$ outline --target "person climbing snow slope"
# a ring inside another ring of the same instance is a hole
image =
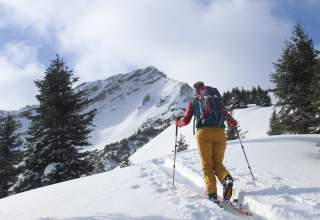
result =
[[[227,121],[229,127],[236,127],[238,123],[226,110],[223,105],[221,95],[217,89],[209,86],[205,86],[203,82],[195,82],[194,87],[196,92],[194,98],[189,102],[186,110],[182,118],[176,118],[175,121],[176,126],[181,127],[188,125],[194,115],[197,130],[196,133],[196,141],[198,146],[202,167],[204,181],[206,188],[208,199],[214,202],[219,203],[216,184],[216,175],[223,186],[223,200],[230,200],[232,195],[233,179],[230,174],[224,166],[223,162],[226,146],[225,124],[223,123]]]

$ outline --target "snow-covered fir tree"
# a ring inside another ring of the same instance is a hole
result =
[[[268,93],[268,90],[263,90],[260,86],[256,87],[258,88],[254,87],[250,90],[245,90],[243,87],[241,90],[237,87],[233,88],[231,92],[229,91],[223,93],[222,97],[222,101],[224,105],[229,111],[240,108],[247,108],[249,103],[250,104],[255,104],[259,106],[265,106],[263,107],[271,106],[271,99]]]
[[[17,175],[17,170],[14,165],[18,162],[18,155],[17,148],[21,147],[22,142],[19,134],[17,131],[21,125],[15,120],[13,116],[10,115],[0,120],[0,198],[8,195],[8,189],[14,184],[16,173]]]
[[[92,122],[95,114],[95,110],[84,112],[84,109],[88,106],[90,102],[81,91],[74,91],[72,86],[78,79],[73,76],[73,71],[68,68],[60,57],[56,56],[45,73],[44,78],[36,81],[36,86],[38,87],[39,93],[36,97],[40,104],[36,109],[36,114],[32,119],[32,123],[29,131],[28,142],[28,149],[26,152],[24,177],[21,183],[17,183],[17,190],[22,191],[41,186],[76,178],[91,172],[93,165],[87,159],[88,153],[78,152],[81,148],[90,144],[88,141],[89,135],[92,130]]]
[[[130,146],[130,141],[127,139],[122,139],[121,141],[113,143],[105,147],[104,152],[104,157],[112,164],[120,164],[125,160],[129,158],[131,154]]]
[[[314,115],[312,123],[312,128],[311,126],[312,133],[320,133],[320,57],[317,61],[317,64],[315,68],[315,74],[312,81],[312,105],[314,113]]]
[[[179,152],[187,150],[189,146],[186,142],[186,140],[184,135],[180,134],[180,135],[177,141],[177,152]]]
[[[275,65],[275,72],[271,75],[272,80],[275,84],[275,94],[278,98],[278,103],[276,103],[280,110],[277,116],[277,120],[281,121],[281,126],[284,132],[293,133],[313,133],[315,112],[313,106],[314,99],[313,101],[312,81],[316,73],[317,57],[319,52],[315,49],[311,38],[309,38],[298,22],[295,26],[290,40],[286,42],[286,46],[283,50],[281,57]]]
[[[257,97],[257,88],[256,87],[252,87],[251,93],[249,97],[249,103],[256,103]]]
[[[227,140],[233,140],[237,139],[237,136],[234,128],[227,126],[226,132]]]
[[[270,128],[268,132],[269,135],[279,135],[283,133],[283,129],[281,127],[281,122],[278,120],[276,111],[274,110],[270,119],[270,124],[269,122]]]
[[[269,95],[268,96],[268,91],[264,90],[259,86],[258,86],[256,91],[255,104],[259,106],[264,106],[266,107],[271,106],[271,99]]]
[[[122,168],[127,167],[132,165],[132,163],[129,158],[130,157],[126,157],[120,164],[120,168]]]

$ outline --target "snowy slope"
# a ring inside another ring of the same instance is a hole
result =
[[[178,181],[175,190],[171,185],[171,170],[164,166],[163,160],[149,162],[139,165],[121,169],[121,170],[116,169],[107,173],[100,174],[42,188],[19,194],[0,200],[0,220],[7,220],[98,220],[102,219],[135,220],[142,220],[153,219],[157,220],[170,219],[238,219],[230,214],[223,211],[206,200],[193,184],[184,178],[178,176]]]
[[[177,176],[175,189],[171,185],[171,176],[172,156],[157,159],[132,166],[128,168],[116,169],[110,172],[79,179],[23,193],[0,200],[0,219],[138,219],[236,219],[238,218],[216,207],[204,199],[203,188],[197,151],[193,149],[179,154],[177,158]],[[254,212],[256,217],[263,217],[267,219],[316,219],[320,218],[319,201],[320,191],[319,187],[320,181],[318,176],[314,175],[320,160],[314,147],[314,141],[319,140],[319,136],[297,136],[292,139],[292,137],[269,138],[249,142],[245,142],[249,157],[252,164],[257,182],[252,181],[242,157],[240,148],[234,142],[228,149],[226,159],[226,165],[234,175],[237,190],[236,195]],[[277,154],[273,159],[264,155],[272,155],[276,150]],[[300,165],[298,166],[291,161],[297,161]]]
[[[252,106],[246,109],[240,109],[235,111],[234,117],[239,121],[242,131],[247,131],[246,138],[243,142],[253,169],[257,182],[252,181],[240,146],[237,141],[232,141],[228,143],[228,147],[226,152],[225,163],[236,179],[236,195],[254,211],[269,219],[315,219],[320,218],[320,199],[317,198],[320,194],[320,176],[315,174],[320,164],[320,152],[317,151],[316,144],[320,143],[320,135],[299,135],[267,136],[267,132],[269,128],[268,123],[274,107],[262,107]],[[186,142],[190,145],[189,152],[179,153],[177,157],[177,169],[179,173],[187,178],[201,188],[204,188],[201,174],[199,161],[196,154],[197,148],[192,131],[192,126],[190,126],[179,129],[179,134],[183,134],[186,138]],[[146,145],[131,157],[132,162],[138,164],[151,159],[155,158],[159,155],[164,156],[172,152],[174,145],[175,126],[172,126]],[[172,158],[166,158],[165,163],[169,168],[173,163]],[[169,142],[169,147],[163,144]]]
[[[246,138],[258,138],[266,136],[267,133],[269,129],[269,121],[271,117],[272,112],[274,108],[273,106],[268,107],[250,106],[249,108],[245,109],[239,109],[235,110],[234,115],[234,116],[237,120],[238,121],[240,126],[241,132],[247,132],[245,135]]]
[[[320,155],[315,146],[319,141],[320,135],[298,135],[296,136],[287,136],[273,137],[261,139],[252,139],[244,142],[246,149],[256,180],[254,183],[252,180],[239,144],[235,141],[231,142],[226,152],[225,164],[232,174],[235,180],[235,196],[252,210],[257,215],[270,219],[320,219],[320,187],[320,177],[316,174],[320,163]],[[188,152],[182,153],[177,157],[177,169],[180,174],[202,189],[204,188],[201,173],[199,160],[196,154],[196,150],[192,150]],[[172,158],[167,158],[165,162],[168,167],[172,166]],[[222,191],[220,184],[218,192]]]
[[[174,126],[171,126],[130,158],[136,164],[126,168],[117,168],[109,172],[57,184],[8,197],[0,200],[0,219],[9,220],[19,219],[42,220],[74,220],[127,219],[131,220],[154,219],[241,219],[217,207],[205,199],[203,184],[197,149],[193,141],[192,126],[178,130],[185,135],[190,147],[188,151],[178,153],[176,171],[176,187],[172,188],[172,169],[173,157],[172,153],[174,136]],[[265,133],[265,128],[258,129],[258,124],[262,121],[251,121],[252,126],[256,126],[257,130],[251,131],[256,138],[247,138],[243,142],[257,181],[253,182],[247,168],[240,146],[237,141],[229,142],[226,153],[225,164],[235,178],[235,189],[234,196],[239,198],[248,207],[254,212],[254,219],[320,219],[320,178],[317,174],[320,163],[320,153],[315,145],[320,142],[320,135],[288,135],[268,137]],[[249,111],[240,119],[242,124],[247,124],[245,116],[249,118],[263,113],[264,109],[249,108],[241,111]],[[269,118],[262,114],[260,118]],[[271,115],[272,108],[267,114]]]

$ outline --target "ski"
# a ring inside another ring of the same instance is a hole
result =
[[[246,208],[241,204],[236,199],[232,201],[226,200],[225,202],[220,196],[219,199],[219,203],[214,203],[216,204],[221,208],[222,208],[227,211],[235,215],[242,216],[253,216],[253,213],[249,210]]]
[[[250,211],[241,204],[236,200],[232,201],[219,201],[221,202],[221,206],[225,209],[230,210],[230,212],[237,212],[237,214],[239,214],[243,216],[251,216],[253,215],[251,211]]]

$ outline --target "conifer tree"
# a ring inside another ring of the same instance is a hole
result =
[[[0,148],[2,152],[7,152],[5,153],[9,154],[10,150],[14,150],[22,145],[22,141],[20,138],[20,134],[16,132],[21,126],[19,122],[16,121],[12,115],[10,115],[0,120]]]
[[[319,134],[320,132],[320,59],[318,59],[317,62],[317,64],[315,68],[315,74],[312,81],[312,106],[314,114],[313,121],[312,119],[311,133],[315,133]]]
[[[232,109],[239,108],[243,108],[247,107],[247,101],[244,93],[242,92],[241,91],[238,87],[234,87],[236,88],[233,88],[231,92],[231,96],[232,96],[230,104],[231,108]]]
[[[241,139],[245,139],[245,135],[249,132],[248,131],[242,132],[242,129],[241,131],[240,126],[235,127],[237,128],[229,127],[228,125],[226,132],[227,136],[227,140],[234,140],[238,139],[237,133],[236,132],[236,128],[239,134],[240,138]]]
[[[95,114],[96,109],[85,111],[90,102],[81,91],[75,91],[72,87],[78,79],[73,76],[73,71],[69,69],[61,58],[57,55],[46,71],[44,78],[36,81],[35,83],[38,88],[39,93],[36,97],[39,102],[39,106],[36,110],[36,114],[32,119],[31,126],[29,130],[28,143],[28,149],[26,155],[26,162],[24,176],[24,181],[20,184],[19,191],[23,191],[32,188],[76,178],[91,172],[93,166],[86,158],[89,153],[80,153],[79,150],[83,147],[89,145],[88,139],[93,126],[92,122]]]
[[[185,136],[181,134],[180,133],[179,139],[177,141],[177,152],[180,152],[188,149],[189,145],[186,143]]]
[[[20,135],[17,130],[22,126],[13,118],[14,117],[10,115],[0,120],[0,198],[4,197],[8,195],[8,190],[14,183],[16,172],[17,171],[14,165],[18,162],[18,153],[16,153],[17,148],[21,147],[22,142],[20,138]]]
[[[226,132],[227,138],[227,140],[233,140],[237,139],[237,136],[234,128],[227,126]]]
[[[256,87],[253,87],[251,93],[250,105],[251,104],[256,104],[257,96],[257,91]]]
[[[256,102],[257,105],[266,107],[271,106],[271,99],[269,95],[268,96],[268,91],[264,91],[262,90],[258,93],[261,94],[257,97]]]
[[[275,84],[275,94],[278,98],[278,103],[276,104],[280,109],[278,116],[278,120],[281,120],[282,127],[285,132],[294,133],[308,133],[312,132],[312,126],[314,114],[315,114],[312,105],[312,93],[311,84],[315,74],[315,67],[317,63],[317,59],[318,51],[314,48],[312,39],[309,38],[303,30],[299,22],[294,28],[291,39],[285,43],[286,45],[282,53],[281,57],[275,65],[275,72],[271,75],[272,80]]]
[[[275,110],[274,110],[270,119],[270,128],[268,132],[269,135],[279,135],[283,133],[281,126],[281,122],[277,119],[277,115]]]
[[[132,163],[129,158],[130,157],[125,157],[120,164],[120,168],[122,168],[127,167],[132,165]]]
[[[224,92],[222,96],[222,102],[224,106],[228,109],[231,107],[231,99],[232,97],[230,92],[228,91],[226,92]]]

